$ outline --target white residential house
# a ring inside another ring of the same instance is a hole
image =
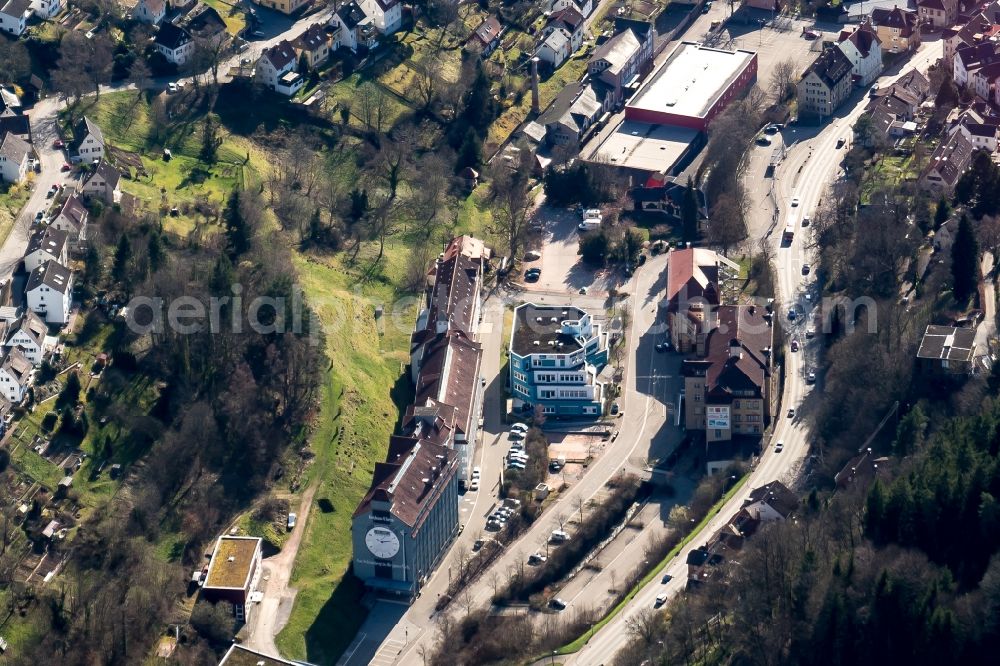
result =
[[[49,261],[55,261],[65,265],[68,258],[68,246],[69,236],[67,232],[56,229],[50,226],[45,226],[37,229],[31,236],[24,256],[25,270],[30,273]]]
[[[364,9],[366,14],[371,17],[374,24],[378,31],[384,35],[391,35],[400,29],[401,25],[401,9],[402,3],[398,0],[365,0],[365,5]]]
[[[330,24],[334,29],[334,40],[341,46],[355,52],[360,48],[373,48],[377,45],[378,31],[371,14],[367,12],[365,7],[361,5],[355,0],[351,0],[340,7],[330,20]]]
[[[266,49],[258,60],[255,70],[255,78],[258,83],[280,93],[291,96],[303,86],[306,81],[296,72],[297,58],[295,50],[287,40],[283,40],[270,48]]]
[[[26,29],[27,21],[30,17],[32,13],[31,4],[31,0],[0,0],[0,31],[16,37],[22,35]]]
[[[878,36],[868,23],[864,23],[852,32],[845,30],[841,32],[837,46],[851,62],[852,68],[852,74],[856,82],[864,86],[868,85],[877,78],[883,68],[881,47],[881,43]]]
[[[98,125],[85,116],[73,127],[73,139],[69,146],[69,152],[72,160],[76,162],[95,163],[102,159],[105,154],[105,141],[101,130]]]
[[[56,15],[63,9],[64,5],[63,0],[31,0],[31,8],[35,16],[43,20],[50,19]]]
[[[0,181],[11,183],[18,183],[24,180],[28,172],[28,160],[32,150],[30,145],[17,135],[7,132],[0,139]]]
[[[133,11],[133,17],[138,21],[154,25],[158,25],[165,17],[167,4],[166,0],[139,0]]]
[[[760,522],[770,522],[786,520],[797,508],[799,503],[799,497],[778,480],[752,490],[740,511],[747,517]]]
[[[564,9],[570,8],[575,10],[581,14],[585,18],[591,15],[595,5],[594,0],[553,0],[550,5],[550,12],[555,13]]]
[[[563,28],[555,28],[548,33],[538,48],[535,55],[541,60],[550,64],[553,69],[558,69],[572,53],[572,37],[568,31]]]
[[[0,392],[7,400],[16,405],[21,403],[32,378],[33,368],[32,364],[18,348],[11,348],[0,363]]]
[[[35,313],[29,310],[20,317],[11,323],[3,347],[19,349],[30,362],[36,366],[41,364],[45,351],[48,328],[44,321]]]
[[[549,63],[556,69],[581,47],[584,34],[585,19],[579,12],[572,8],[566,8],[551,15],[543,31],[542,41],[535,54],[542,60]]]
[[[119,203],[121,198],[121,190],[120,186],[121,172],[106,160],[102,159],[97,165],[93,172],[85,176],[80,187],[80,191],[85,197],[99,199],[109,204]]]
[[[73,287],[73,276],[71,271],[63,265],[55,261],[49,260],[31,272],[26,288],[27,305],[29,309],[45,319],[48,324],[65,324],[69,318]]]
[[[74,194],[68,197],[50,223],[49,228],[64,232],[68,237],[69,244],[74,247],[86,241],[87,234],[88,211],[78,196]]]
[[[154,47],[169,62],[179,66],[184,64],[194,51],[195,44],[190,33],[186,30],[172,23],[162,23],[154,39]]]

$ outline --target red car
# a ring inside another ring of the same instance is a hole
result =
[[[53,143],[53,148],[56,149],[60,149],[64,148],[64,144],[62,140],[60,139],[56,139]]]
[[[72,168],[70,164],[68,163],[64,163],[61,168],[62,173],[63,172],[67,172],[71,170]]]

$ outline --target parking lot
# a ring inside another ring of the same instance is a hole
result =
[[[580,233],[577,227],[581,221],[580,215],[574,210],[542,206],[535,213],[536,220],[542,223],[543,229],[529,249],[540,253],[540,259],[523,264],[525,272],[535,267],[541,270],[538,280],[525,281],[526,299],[530,298],[530,291],[561,292],[577,294],[585,287],[588,295],[605,297],[609,290],[617,285],[624,276],[609,268],[594,269],[582,263],[578,254]]]

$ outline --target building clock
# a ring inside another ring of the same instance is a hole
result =
[[[365,540],[366,546],[375,557],[382,559],[390,559],[396,555],[400,548],[400,541],[396,534],[391,530],[381,527],[373,527],[366,533]]]

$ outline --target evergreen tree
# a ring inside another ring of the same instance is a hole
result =
[[[495,107],[491,92],[491,81],[485,72],[481,61],[477,61],[473,81],[467,94],[464,112],[464,118],[469,125],[479,130],[485,130],[495,117]]]
[[[210,116],[204,121],[201,151],[200,150],[199,159],[207,164],[214,164],[217,159],[217,151],[221,142],[217,136],[217,127],[215,122]]]
[[[78,372],[74,371],[69,373],[66,383],[61,392],[58,399],[59,405],[74,406],[79,402],[79,398],[82,388]]]
[[[87,282],[94,285],[99,284],[101,280],[101,257],[100,250],[97,243],[88,243],[84,259]]]
[[[127,234],[123,233],[120,237],[118,244],[115,251],[112,269],[112,277],[114,281],[120,284],[126,284],[128,276],[128,267],[131,256],[131,252],[130,243]]]
[[[323,234],[323,229],[321,219],[320,209],[316,207],[310,219],[308,229],[308,239],[310,243],[318,244],[322,242]]]
[[[161,236],[155,229],[150,235],[148,242],[148,257],[151,270],[155,273],[162,267],[164,259],[164,253]]]
[[[692,242],[696,240],[698,236],[698,229],[699,209],[697,191],[694,184],[693,179],[689,176],[681,204],[682,234],[683,240],[687,242]]]
[[[233,257],[238,257],[250,249],[252,237],[251,231],[240,210],[239,191],[235,189],[230,193],[224,213],[224,217],[230,252]]]
[[[936,207],[934,219],[934,225],[935,229],[940,228],[950,218],[951,212],[951,208],[947,200],[943,196],[939,201]]]
[[[480,137],[473,127],[469,127],[459,149],[456,165],[456,173],[468,167],[478,169],[482,162],[482,147]]]
[[[979,247],[972,225],[967,216],[962,214],[953,243],[951,256],[952,262],[953,287],[956,300],[961,304],[965,304],[976,291],[979,269],[978,263],[979,257]]]

